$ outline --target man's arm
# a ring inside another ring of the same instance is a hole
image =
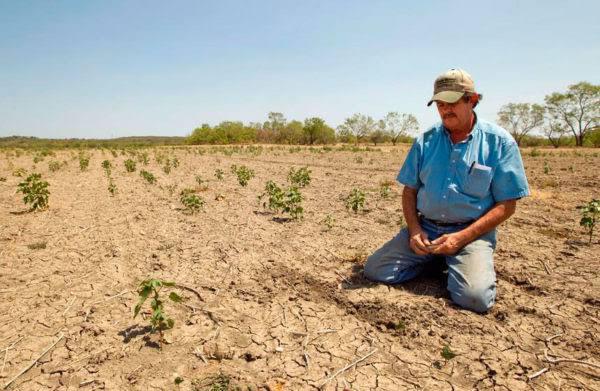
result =
[[[484,234],[492,230],[513,215],[516,209],[516,199],[498,202],[490,210],[466,228],[455,233],[443,235],[431,243],[436,247],[431,249],[431,253],[437,254],[452,255],[459,251],[462,248]]]
[[[417,196],[418,190],[404,185],[402,197],[402,202],[403,212],[409,233],[411,249],[418,255],[425,255],[431,252],[426,247],[432,243],[428,240],[427,234],[422,230],[417,213]]]

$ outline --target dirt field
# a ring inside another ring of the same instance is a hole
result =
[[[600,233],[589,246],[575,207],[600,195],[600,156],[595,150],[542,150],[542,155],[523,150],[532,196],[519,202],[516,214],[500,228],[496,259],[498,302],[490,313],[481,316],[461,309],[449,302],[442,270],[432,270],[408,284],[392,287],[370,283],[361,276],[365,257],[396,234],[401,226],[401,187],[395,184],[388,199],[380,196],[380,182],[394,179],[409,147],[382,147],[375,151],[301,150],[279,147],[213,150],[209,147],[149,150],[150,163],[126,174],[123,163],[128,156],[97,150],[92,153],[89,169],[81,173],[75,153],[65,150],[36,163],[36,169],[50,184],[50,207],[47,211],[28,213],[15,186],[25,178],[12,175],[17,168],[33,171],[33,153],[0,152],[0,220],[0,386],[4,386],[37,359],[34,366],[11,382],[9,389],[206,390],[346,390],[469,390],[473,389],[600,390]],[[290,168],[306,165],[312,170],[312,182],[304,190],[304,219],[290,222],[264,210],[256,199],[270,178],[283,185]],[[166,310],[176,322],[163,341],[148,329],[149,306],[133,320],[139,282],[148,277],[165,279],[196,290],[174,289],[186,298],[184,304],[166,303]],[[195,187],[206,202],[203,212],[185,214],[178,194],[184,187]],[[347,211],[343,199],[355,186],[366,191],[366,210],[355,214]],[[247,187],[241,187],[229,167],[244,164],[257,172]],[[157,150],[181,162],[167,176],[154,158]],[[117,194],[111,197],[101,161],[111,160]],[[156,185],[146,184],[138,169],[149,170],[157,176]],[[55,160],[69,163],[54,173],[49,171],[48,162]],[[198,188],[196,174],[207,180],[206,188]],[[223,180],[215,179],[215,168],[225,171]]]

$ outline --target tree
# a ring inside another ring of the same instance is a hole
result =
[[[599,125],[600,121],[600,85],[596,85],[586,82],[580,82],[580,83],[569,86],[565,94],[555,92],[545,97],[546,108],[553,120],[557,121],[563,127],[571,131],[575,138],[577,146],[582,146],[585,138],[589,131]]]
[[[509,131],[519,146],[520,146],[524,136],[534,129],[542,125],[544,121],[544,107],[538,104],[520,103],[509,103],[501,107],[498,113],[498,123]]]
[[[366,137],[375,130],[376,124],[372,117],[357,113],[351,117],[346,119],[344,123],[338,127],[338,131],[343,137],[350,136],[354,139],[355,143],[358,143],[362,139]]]
[[[394,146],[403,137],[405,137],[412,133],[416,133],[419,127],[419,123],[414,115],[405,113],[400,114],[397,112],[389,112],[380,122],[380,126],[385,133],[389,134],[391,140]]]
[[[543,132],[553,146],[557,148],[561,145],[562,139],[566,132],[567,132],[564,127],[562,127],[560,123],[551,119],[549,119],[546,123],[543,128]]]
[[[281,130],[277,139],[277,142],[281,143],[294,144],[299,144],[302,142],[303,134],[303,126],[301,121],[294,120],[284,126]]]
[[[324,120],[318,117],[313,117],[305,120],[303,130],[304,138],[304,142],[310,145],[317,143],[323,143],[323,144],[331,142],[335,140],[335,133],[333,129],[326,124]]]

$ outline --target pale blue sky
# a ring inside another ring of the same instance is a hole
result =
[[[418,4],[400,1],[96,1],[48,1],[0,0],[0,136],[16,135],[59,138],[102,138],[135,135],[186,135],[202,123],[215,124],[223,120],[264,121],[269,111],[282,111],[289,120],[320,116],[334,127],[357,111],[380,119],[389,110],[416,114],[423,129],[438,120],[435,109],[426,107],[435,77],[448,68],[462,67],[472,74],[484,100],[478,109],[480,116],[495,121],[498,108],[507,102],[542,102],[544,95],[583,80],[600,83],[600,1],[423,1]]]

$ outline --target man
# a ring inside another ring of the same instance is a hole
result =
[[[517,199],[530,195],[519,150],[516,143],[507,131],[494,124],[479,119],[473,110],[481,99],[469,74],[462,69],[451,69],[438,77],[434,84],[434,94],[427,106],[435,101],[442,122],[434,126],[416,139],[396,179],[404,185],[402,201],[403,211],[407,227],[368,258],[363,272],[368,279],[391,284],[399,283],[411,279],[421,272],[425,264],[443,258],[448,266],[447,288],[453,301],[461,307],[477,312],[487,312],[495,303],[496,289],[493,255],[496,243],[496,227],[515,213]]]

